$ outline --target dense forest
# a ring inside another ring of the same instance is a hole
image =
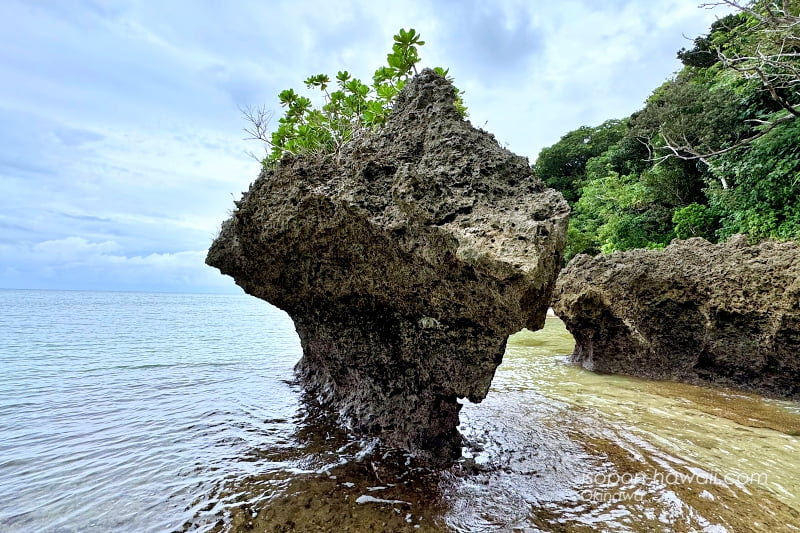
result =
[[[747,233],[753,242],[765,239],[800,239],[800,119],[800,0],[744,2],[724,2],[737,10],[713,23],[708,33],[695,39],[692,47],[677,52],[683,69],[652,92],[642,109],[621,120],[609,120],[595,127],[581,127],[564,135],[556,144],[540,151],[534,170],[549,186],[560,189],[572,207],[566,260],[579,253],[593,254],[635,248],[661,248],[673,239],[700,236],[717,243],[737,233]]]

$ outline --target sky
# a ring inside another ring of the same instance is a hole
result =
[[[534,162],[539,151],[575,128],[626,116],[640,108],[650,93],[681,67],[675,54],[725,12],[701,8],[696,0],[462,0],[412,1],[232,0],[228,2],[193,0],[0,0],[0,288],[240,293],[233,281],[203,263],[206,251],[234,202],[257,176],[260,164],[248,154],[263,154],[263,146],[245,139],[241,107],[262,105],[280,115],[277,94],[287,88],[304,89],[302,82],[309,75],[347,70],[365,80],[384,62],[397,29],[413,27],[422,34],[421,66],[446,66],[464,95],[472,123],[494,133],[500,143]]]

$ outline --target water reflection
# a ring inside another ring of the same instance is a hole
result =
[[[448,470],[432,471],[419,466],[412,457],[351,436],[340,430],[329,414],[304,400],[285,437],[249,452],[259,468],[250,475],[224,481],[215,495],[212,531],[614,531],[780,532],[800,530],[800,466],[796,460],[800,419],[796,404],[766,400],[757,396],[671,383],[657,383],[589,373],[565,361],[573,342],[558,319],[549,319],[542,333],[521,332],[510,339],[504,364],[499,368],[489,397],[479,405],[464,405],[461,430],[465,438],[464,458]],[[188,528],[203,528],[202,520]]]

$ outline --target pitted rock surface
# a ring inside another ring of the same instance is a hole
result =
[[[461,440],[457,430],[460,397],[477,402],[485,397],[509,335],[523,328],[541,329],[561,262],[569,209],[559,192],[547,188],[533,175],[527,160],[500,147],[492,135],[474,128],[455,111],[452,85],[427,69],[404,87],[385,126],[351,141],[338,155],[285,157],[274,169],[264,170],[243,197],[208,252],[207,263],[230,275],[245,291],[286,311],[294,321],[304,353],[295,370],[307,390],[340,413],[342,421],[356,431],[381,437],[387,442],[437,460],[459,456]]]
[[[554,309],[577,341],[573,359],[589,369],[609,373],[618,373],[663,380],[677,380],[700,384],[717,384],[782,397],[800,398],[800,246],[792,242],[766,242],[756,246],[748,245],[745,237],[740,235],[723,244],[713,244],[698,238],[674,242],[664,250],[637,250],[594,257],[578,256],[571,261],[558,280]]]

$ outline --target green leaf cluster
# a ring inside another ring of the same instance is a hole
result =
[[[634,248],[659,248],[665,246],[673,237],[672,211],[670,206],[656,199],[656,191],[641,178],[645,173],[634,170],[628,173],[621,173],[619,165],[615,167],[614,158],[616,145],[600,156],[591,159],[587,164],[587,172],[581,183],[578,200],[572,204],[573,212],[568,230],[568,240],[566,254],[567,261],[579,253],[607,253]]]
[[[564,135],[556,144],[542,150],[533,168],[547,184],[562,191],[572,208],[566,255],[567,260],[579,253],[605,253],[633,248],[661,248],[675,238],[702,237],[716,243],[736,233],[747,233],[753,241],[765,239],[800,239],[800,120],[789,120],[789,112],[763,82],[720,61],[720,52],[730,57],[743,57],[774,49],[775,32],[765,31],[765,22],[747,11],[715,21],[708,34],[695,40],[693,49],[677,52],[685,67],[672,78],[654,90],[641,110],[622,120],[609,120],[596,127],[585,126]],[[790,77],[795,62],[800,73],[800,43],[791,55],[782,57],[782,80],[792,82],[773,87],[785,104],[800,105],[800,79]],[[755,14],[774,12],[779,3],[755,0],[746,4]],[[792,17],[800,17],[800,1],[793,0],[789,4]],[[709,157],[688,157],[697,153],[717,153]]]
[[[582,127],[566,134],[556,144],[541,151],[535,164],[535,170],[538,176],[549,186],[560,190],[568,202],[573,202],[577,200],[581,183],[585,176],[587,163],[593,158],[604,153],[624,136],[625,126],[620,120],[609,120],[597,127]]]
[[[715,241],[715,232],[717,228],[717,218],[711,208],[706,205],[694,203],[675,210],[673,214],[672,221],[675,225],[675,233],[677,238],[684,239],[695,237],[701,237],[711,241]]]
[[[800,121],[794,120],[754,141],[747,149],[726,153],[713,163],[712,169],[714,173],[725,177],[733,185],[724,189],[715,184],[707,190],[709,205],[721,218],[718,236],[723,239],[737,233],[747,233],[753,241],[768,239],[785,239],[800,240]]]
[[[300,95],[292,88],[281,91],[278,98],[284,114],[278,121],[277,128],[266,138],[261,138],[268,143],[270,149],[262,164],[268,167],[274,166],[285,154],[318,153],[338,153],[343,145],[358,135],[369,131],[383,124],[391,111],[393,101],[411,77],[417,73],[417,65],[420,61],[419,48],[425,44],[420,35],[413,29],[401,29],[396,35],[385,65],[375,70],[371,83],[367,83],[345,71],[339,71],[333,80],[327,74],[318,74],[308,77],[304,82],[306,88],[321,92],[322,105],[315,106],[310,98]],[[467,111],[462,99],[463,91],[456,91],[456,106],[461,115],[466,117]],[[452,82],[447,69],[438,67],[433,70]]]

